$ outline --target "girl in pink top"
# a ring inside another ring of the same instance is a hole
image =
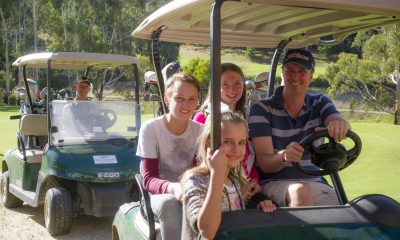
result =
[[[243,72],[240,67],[232,63],[223,63],[221,66],[220,76],[221,82],[221,99],[222,103],[228,106],[230,111],[240,113],[243,117],[247,117],[246,102],[246,93],[245,78]],[[261,187],[259,184],[259,174],[257,169],[254,165],[255,159],[255,155],[250,142],[246,144],[246,151],[242,163],[244,172],[247,178],[250,182],[250,189],[254,189],[255,193],[261,192]],[[209,113],[208,113],[207,109],[210,102],[210,88],[209,88],[207,97],[202,105],[194,116],[192,120],[204,124]],[[223,108],[221,105],[221,111]]]

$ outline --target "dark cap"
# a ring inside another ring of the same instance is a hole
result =
[[[315,65],[315,61],[314,58],[310,52],[303,49],[292,49],[288,51],[287,52],[284,58],[283,65],[284,66],[289,63],[297,63],[309,70],[314,70]]]
[[[77,80],[76,84],[84,84],[91,85],[91,83],[86,76],[82,76]]]

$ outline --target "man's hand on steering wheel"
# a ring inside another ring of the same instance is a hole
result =
[[[301,159],[304,152],[304,148],[298,143],[296,142],[292,142],[279,154],[283,154],[283,156],[281,156],[283,161],[292,162],[300,162]]]
[[[329,136],[334,139],[335,142],[339,142],[345,138],[348,131],[349,130],[351,130],[350,125],[348,122],[343,119],[334,119],[336,120],[329,121],[327,127],[318,127],[314,129],[316,130],[314,131],[319,132],[326,129],[327,131],[328,129]]]

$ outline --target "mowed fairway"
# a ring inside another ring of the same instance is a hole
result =
[[[371,193],[381,193],[389,196],[400,202],[400,189],[399,185],[400,181],[400,126],[398,125],[380,123],[351,123],[352,130],[358,134],[362,140],[363,144],[362,152],[357,160],[350,166],[340,173],[349,200],[361,195]]]
[[[360,156],[353,164],[341,172],[340,175],[349,200],[353,199],[358,196],[371,193],[380,193],[391,197],[400,202],[400,188],[398,185],[400,181],[400,126],[391,124],[379,123],[352,123],[352,129],[361,137],[363,144],[363,148]],[[16,132],[18,128],[18,120],[9,120],[9,115],[18,115],[18,107],[9,107],[4,105],[0,105],[0,130],[2,140],[0,146],[0,153],[2,157],[6,150],[16,147]],[[142,121],[152,118],[152,114],[146,114],[142,116]]]
[[[11,148],[15,148],[17,144],[17,140],[16,135],[17,133],[19,120],[11,120],[8,118],[12,115],[17,115],[19,110],[19,106],[9,106],[0,104],[0,134],[1,138],[0,145],[0,150],[1,160],[6,150]],[[1,169],[1,164],[0,167]]]

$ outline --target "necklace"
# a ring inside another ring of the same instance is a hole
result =
[[[231,178],[231,176],[229,176],[230,181],[232,182],[233,188],[228,186],[224,184],[224,193],[228,201],[228,203],[229,211],[235,210],[244,209],[242,205],[242,200],[239,192],[237,187],[235,183]],[[235,206],[235,200],[236,198],[239,199],[239,209],[237,209],[237,207],[234,208],[236,209],[232,209],[232,205]],[[233,197],[232,201],[231,199],[231,194]],[[226,188],[229,187],[230,189]]]

